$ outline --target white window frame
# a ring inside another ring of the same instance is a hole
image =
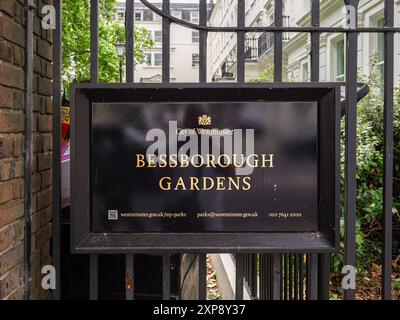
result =
[[[134,16],[134,21],[143,21],[143,11],[135,11]],[[139,14],[140,18],[141,19],[137,19],[137,14]]]
[[[156,22],[160,22],[162,21],[162,17],[153,12],[153,16],[152,21]]]
[[[171,10],[171,15],[176,18],[181,19],[182,19],[182,11],[180,10],[173,10],[172,12]]]
[[[199,11],[197,10],[193,10],[195,11],[190,11],[190,22],[195,23],[199,23]],[[193,17],[196,16],[195,18]]]
[[[199,31],[192,31],[192,43],[199,43]]]
[[[162,53],[154,53],[154,59],[153,66],[158,67],[162,67]],[[156,56],[159,56],[159,64],[156,63],[157,59]]]
[[[334,81],[344,81],[346,77],[346,53],[345,46],[346,40],[342,35],[331,40],[331,57],[330,61],[331,61],[330,67],[331,73],[331,80]],[[343,41],[343,74],[338,74],[338,44]]]
[[[162,31],[160,30],[153,30],[153,39],[156,44],[161,44],[162,42]],[[156,33],[159,34],[159,41],[157,41]]]
[[[192,56],[192,67],[198,67],[200,62],[200,58],[199,53],[193,53]],[[194,58],[197,57],[196,59]]]

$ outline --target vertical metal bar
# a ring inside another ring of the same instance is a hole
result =
[[[390,32],[386,32],[384,36],[385,40],[384,81],[384,169],[383,204],[383,229],[384,233],[383,246],[382,277],[382,299],[387,300],[391,300],[392,296],[391,292],[392,288],[391,282],[392,266],[392,214],[393,180],[393,113],[394,99],[393,95],[394,77],[394,33]],[[385,0],[385,27],[394,27],[394,0]]]
[[[303,300],[304,298],[304,254],[300,254],[299,257],[299,300]]]
[[[329,283],[330,261],[330,255],[328,254],[320,254],[318,257],[318,299],[321,300],[329,300]]]
[[[207,82],[207,39],[208,35],[207,31],[200,31],[199,34],[199,81],[202,82]],[[200,0],[199,5],[199,22],[200,26],[207,26],[207,0]]]
[[[266,274],[266,270],[264,270],[264,266],[266,263],[266,255],[264,254],[260,254],[259,257],[259,299],[262,300],[266,299],[266,280],[267,276]]]
[[[125,292],[126,300],[133,300],[134,298],[134,255],[132,254],[126,254],[125,257],[125,262],[126,267],[125,276]]]
[[[162,82],[166,83],[170,82],[170,27],[171,23],[169,19],[163,17],[162,20]],[[170,12],[170,0],[163,0],[162,5],[162,9],[164,13],[169,14]]]
[[[134,0],[127,0],[126,5],[125,24],[126,46],[126,82],[134,82]]]
[[[309,300],[310,298],[311,285],[310,276],[311,271],[310,264],[310,255],[308,254],[306,254],[305,269],[306,273],[305,278],[306,283],[305,292],[306,290],[305,294],[306,300]]]
[[[130,83],[134,81],[134,0],[127,0],[126,3],[125,24],[126,48],[126,82]],[[125,290],[126,300],[134,300],[134,254],[126,254],[125,257],[126,266],[125,277]]]
[[[25,299],[30,299],[31,279],[31,221],[32,199],[32,156],[33,134],[33,56],[34,52],[33,47],[33,24],[35,8],[34,0],[29,0],[26,12],[26,28],[25,33],[26,40],[25,55],[25,70],[26,74],[25,83],[25,141],[24,168],[24,287],[25,285],[24,296]],[[53,154],[57,152],[60,149],[53,149]]]
[[[251,272],[252,276],[251,283],[251,294],[253,299],[257,298],[258,290],[258,275],[257,273],[258,269],[258,265],[259,257],[257,254],[252,254],[251,257],[252,264],[251,262],[252,267]]]
[[[281,298],[281,282],[282,262],[282,258],[281,254],[272,254],[271,257],[271,275],[272,279],[271,284],[272,288],[271,289],[271,296],[272,300],[280,300]]]
[[[284,300],[288,300],[288,284],[289,286],[288,279],[288,275],[289,271],[288,264],[288,254],[284,254],[283,263],[284,263],[283,270],[283,280],[284,278],[283,285],[283,294]]]
[[[317,261],[318,263],[318,298],[325,300],[329,299],[329,266],[330,254],[320,254]],[[315,82],[319,82],[320,55],[320,32],[311,32],[311,81]],[[320,27],[320,0],[312,0],[311,17],[312,23],[312,27]]]
[[[163,17],[162,20],[162,83],[169,83],[170,81],[170,20]],[[171,287],[170,278],[170,254],[163,254],[162,259],[162,292],[163,300],[170,300]],[[162,0],[162,8],[163,12],[169,14],[170,12],[170,0]]]
[[[170,255],[165,253],[162,257],[162,290],[163,300],[170,300]]]
[[[299,264],[298,262],[299,256],[300,255],[296,254],[294,256],[294,300],[299,300]]]
[[[274,82],[282,82],[282,63],[283,41],[283,36],[282,32],[275,32],[274,35]],[[275,0],[274,17],[274,22],[276,27],[283,27],[283,4],[282,0]]]
[[[289,272],[289,300],[293,300],[293,255],[291,254],[289,254],[289,266],[288,264]]]
[[[318,296],[318,255],[316,254],[310,254],[309,273],[309,299],[312,300],[317,300]]]
[[[273,275],[272,277],[271,258],[271,254],[267,254],[266,257],[266,262],[265,272],[267,273],[266,286],[266,298],[267,300],[271,300],[272,298],[272,283]]]
[[[237,82],[244,82],[245,80],[245,32],[237,32]],[[245,25],[245,1],[238,1],[237,6],[237,26],[240,27],[244,27]]]
[[[357,106],[357,53],[358,47],[357,38],[358,34],[355,32],[349,32],[346,38],[347,47],[346,72],[346,97],[347,101],[346,108],[345,133],[345,249],[345,264],[350,265],[355,267],[356,263],[356,248],[355,244],[356,226],[356,142],[357,120],[356,108]],[[346,4],[354,7],[355,17],[352,18],[355,20],[355,26],[357,26],[357,14],[358,0],[346,0]],[[344,299],[351,300],[355,298],[355,289],[344,290]]]
[[[205,254],[199,254],[199,299],[202,300],[206,300],[207,296],[207,263],[206,258],[207,260],[207,255]]]
[[[315,82],[319,81],[320,56],[320,35],[318,31],[316,32],[311,32],[311,81],[315,81]],[[312,0],[311,18],[312,22],[312,27],[320,27],[320,0]]]
[[[99,4],[98,0],[91,0],[90,3],[90,64],[91,82],[94,83],[98,82],[99,74],[98,70],[99,62],[99,38],[98,34]],[[90,300],[98,300],[98,256],[95,254],[90,254]]]
[[[52,240],[52,248],[53,262],[56,272],[56,287],[53,293],[53,300],[61,300],[61,262],[60,264],[61,250],[60,238],[61,226],[60,220],[61,214],[61,156],[59,152],[54,152],[57,150],[61,150],[61,129],[60,116],[62,88],[61,87],[61,75],[62,53],[61,47],[62,37],[62,16],[61,12],[62,8],[62,0],[56,0],[54,3],[56,15],[56,27],[53,31],[53,115],[53,155],[52,198],[53,214],[52,229],[53,233]]]
[[[243,295],[244,275],[244,255],[242,254],[236,254],[236,276],[235,274],[236,281],[236,285],[235,289],[236,299],[239,300],[243,300]]]
[[[90,0],[90,62],[91,78],[91,82],[94,83],[98,82],[99,50],[99,34],[98,30],[99,8],[99,0]]]
[[[96,254],[91,254],[90,257],[90,300],[97,300],[98,298],[98,255]]]

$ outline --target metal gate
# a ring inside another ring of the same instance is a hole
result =
[[[356,137],[357,122],[356,107],[359,96],[357,78],[357,35],[361,33],[383,33],[385,45],[384,50],[384,135],[383,219],[382,294],[382,299],[391,299],[392,247],[393,144],[394,66],[394,34],[400,32],[400,28],[394,28],[394,0],[385,0],[384,27],[357,27],[357,7],[360,0],[344,0],[344,4],[355,9],[353,27],[320,27],[320,0],[311,0],[311,27],[283,27],[283,0],[275,0],[275,22],[273,26],[263,27],[245,27],[245,1],[237,0],[237,27],[215,27],[207,26],[207,0],[199,0],[200,19],[198,25],[170,16],[170,0],[162,0],[162,10],[145,0],[140,0],[144,5],[162,17],[162,82],[170,82],[170,25],[174,23],[199,31],[199,82],[207,82],[207,35],[213,32],[232,32],[237,34],[237,82],[245,82],[245,32],[267,32],[273,34],[274,46],[274,82],[282,82],[282,71],[283,35],[288,32],[299,32],[311,34],[311,82],[319,82],[320,34],[325,33],[346,33],[346,82],[340,83],[346,88],[345,112],[345,232],[344,249],[345,265],[356,266]],[[283,252],[279,254],[236,254],[236,299],[244,299],[243,285],[248,287],[253,299],[281,300],[329,299],[329,274],[330,258],[329,254],[294,253]],[[53,122],[54,142],[54,150],[60,150],[61,64],[62,25],[61,16],[61,0],[54,1],[57,17],[57,25],[54,34],[54,117]],[[60,270],[60,154],[54,151],[53,190],[54,211],[53,222],[53,254],[56,270]],[[90,66],[92,83],[98,83],[99,31],[99,0],[90,0],[91,7],[90,22]],[[127,0],[125,24],[126,42],[126,82],[134,82],[134,35],[133,31],[134,17],[134,0]],[[134,279],[133,268],[135,255],[128,253],[125,257],[126,270],[125,275],[126,300],[134,299]],[[99,264],[98,255],[90,254],[90,299],[98,299]],[[171,256],[165,253],[162,257],[162,299],[170,299],[171,287],[170,267]],[[199,299],[206,299],[206,254],[199,254]],[[62,274],[57,272],[57,289],[54,294],[55,299],[61,299],[60,286]],[[344,299],[355,299],[355,289],[344,290]]]

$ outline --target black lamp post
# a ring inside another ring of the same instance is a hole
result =
[[[115,46],[116,46],[117,52],[119,59],[119,66],[120,78],[120,82],[122,82],[122,72],[123,58],[125,51],[125,44],[122,39],[123,38],[119,38],[119,39]]]

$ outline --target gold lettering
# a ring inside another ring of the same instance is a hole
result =
[[[274,154],[269,154],[269,159],[266,159],[267,155],[266,154],[262,154],[262,167],[266,168],[266,163],[269,163],[269,168],[273,168],[274,167],[273,160]]]
[[[160,189],[164,190],[165,191],[170,191],[171,189],[171,178],[169,177],[164,177],[160,179],[159,184]],[[163,183],[164,181],[164,180],[168,181],[166,182],[166,186],[165,187]]]
[[[155,168],[157,164],[156,161],[156,155],[154,154],[148,154],[147,156],[148,168]]]
[[[136,154],[136,166],[137,168],[141,168],[145,166],[144,155],[142,154]]]
[[[190,177],[191,183],[190,190],[200,190],[198,186],[199,179],[196,177]]]
[[[251,183],[250,185],[251,178],[249,177],[244,177],[243,179],[243,183],[247,186],[243,186],[242,190],[245,191],[247,191],[251,189]]]
[[[212,178],[208,177],[203,177],[203,190],[206,191],[211,190],[214,186],[214,180]],[[211,182],[210,183],[209,187],[208,185],[207,187],[207,181]]]
[[[216,189],[217,190],[222,191],[220,190],[225,190],[224,181],[225,181],[225,177],[216,177],[217,182]]]

